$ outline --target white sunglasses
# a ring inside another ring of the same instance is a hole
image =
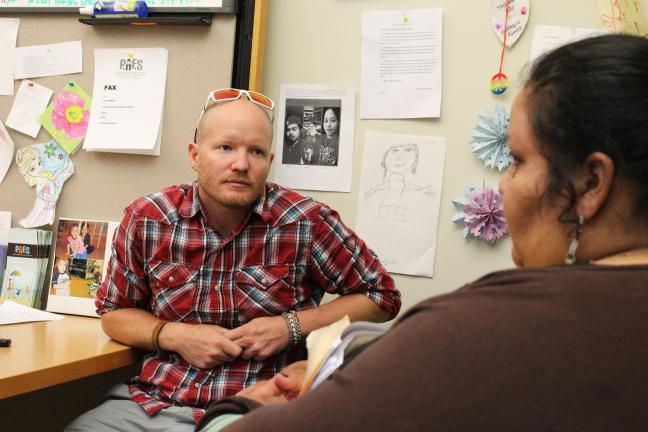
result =
[[[275,104],[270,98],[258,92],[231,88],[214,90],[210,92],[205,103],[196,125],[194,137],[194,143],[197,138],[197,131],[198,125],[204,114],[210,107],[216,104],[229,102],[239,100],[244,94],[248,99],[249,101],[262,108],[268,114],[271,124],[274,120],[274,110]]]

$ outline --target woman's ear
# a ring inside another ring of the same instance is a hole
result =
[[[614,163],[608,155],[602,152],[593,152],[586,158],[581,167],[579,178],[576,183],[577,187],[577,196],[578,198],[576,208],[578,213],[577,216],[581,216],[586,220],[591,220],[610,197],[614,176]]]

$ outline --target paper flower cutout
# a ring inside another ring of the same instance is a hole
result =
[[[63,91],[54,99],[54,108],[51,115],[52,122],[56,129],[65,131],[65,134],[68,139],[76,139],[84,137],[88,126],[89,115],[89,111],[84,111],[83,108],[86,101],[81,97],[73,92]]]
[[[44,112],[39,116],[39,121],[56,142],[69,154],[73,154],[85,136],[89,122],[90,108],[92,105],[92,98],[74,80],[70,80],[65,85],[63,90],[55,96]]]
[[[498,192],[490,188],[485,188],[481,189],[473,187],[468,187],[464,198],[456,199],[452,201],[455,206],[459,211],[453,218],[452,221],[457,224],[464,225],[463,234],[465,238],[476,238],[491,244],[495,244],[496,240],[502,238],[508,232],[503,212],[501,197]]]
[[[486,111],[483,115],[479,115],[477,124],[474,129],[471,143],[473,147],[473,153],[476,153],[479,159],[483,161],[485,166],[501,171],[507,168],[513,160],[506,141],[509,121],[509,114],[503,107],[498,105],[494,111]]]

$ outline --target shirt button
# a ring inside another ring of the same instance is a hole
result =
[[[168,279],[169,282],[174,282],[174,277],[172,276],[171,275]]]
[[[264,280],[263,278],[261,282],[264,284],[268,283],[267,282],[267,279],[264,278]]]
[[[199,388],[199,383],[194,383],[194,387],[197,388]]]

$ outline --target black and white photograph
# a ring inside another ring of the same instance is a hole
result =
[[[354,105],[354,89],[344,86],[283,85],[279,108],[281,126],[276,131],[277,158],[280,162],[276,167],[275,180],[292,188],[301,189],[339,191],[347,191],[350,187],[353,147],[355,106]]]
[[[341,122],[341,101],[333,99],[310,100],[306,99],[286,99],[282,164],[337,166],[339,161],[340,154],[339,149],[339,141]]]

